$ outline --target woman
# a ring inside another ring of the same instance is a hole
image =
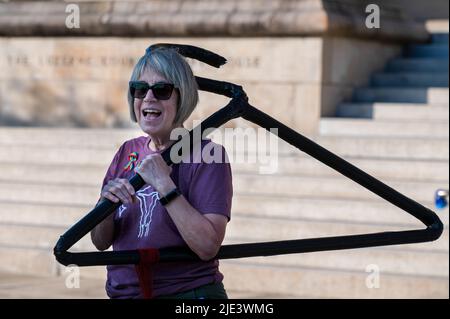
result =
[[[170,140],[170,134],[173,129],[183,127],[183,122],[190,116],[198,101],[197,85],[191,69],[182,56],[172,49],[160,49],[149,51],[138,61],[132,73],[128,95],[131,119],[137,123],[146,135],[125,142],[118,150],[104,178],[101,197],[123,204],[116,211],[91,231],[91,238],[98,250],[106,250],[112,245],[114,250],[129,250],[149,248],[161,248],[187,245],[201,260],[197,262],[159,263],[153,269],[153,296],[157,298],[228,298],[222,284],[223,276],[218,269],[218,260],[211,260],[217,253],[224,238],[226,226],[230,218],[232,194],[232,176],[226,153],[222,146],[214,144],[222,151],[222,163],[208,163],[204,161],[193,161],[193,155],[186,161],[169,167],[162,158],[161,153],[176,141]],[[134,265],[107,266],[108,272],[106,290],[109,298],[141,298],[142,295]],[[137,172],[147,184],[136,193],[127,180]],[[170,193],[179,195],[164,205],[160,199]],[[206,140],[201,142],[201,150],[211,141]]]

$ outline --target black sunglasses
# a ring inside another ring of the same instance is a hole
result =
[[[133,98],[142,99],[146,96],[148,91],[151,90],[155,98],[159,100],[168,100],[171,96],[174,88],[174,84],[160,82],[154,84],[150,86],[147,82],[141,81],[130,81],[129,84],[130,93]]]

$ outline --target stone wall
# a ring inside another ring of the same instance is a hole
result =
[[[321,116],[334,116],[336,105],[344,101],[349,101],[355,88],[368,85],[371,73],[383,70],[387,60],[401,54],[401,46],[397,44],[343,37],[325,37],[323,40],[323,54],[322,67],[323,71],[321,83],[321,97],[320,104]]]
[[[406,16],[397,8],[382,5],[383,27],[379,29],[368,29],[364,26],[366,1],[346,0],[339,1],[317,0],[267,0],[217,1],[170,0],[166,1],[78,1],[82,26],[78,29],[65,28],[66,3],[51,1],[20,1],[0,2],[0,125],[74,126],[83,127],[126,127],[133,126],[129,119],[126,98],[127,84],[134,62],[141,56],[148,45],[158,42],[186,43],[204,47],[225,56],[230,62],[218,70],[191,60],[196,75],[234,82],[243,85],[253,105],[291,127],[307,133],[315,133],[320,116],[333,115],[335,106],[340,102],[349,98],[354,88],[365,84],[373,71],[381,69],[386,61],[400,52],[401,44],[407,41],[425,41],[428,35],[424,27]],[[193,120],[200,120],[226,104],[227,98],[201,92],[201,102],[187,124],[189,128]],[[239,118],[228,125],[251,125]]]
[[[200,46],[217,52],[228,58],[229,62],[218,70],[194,60],[189,60],[196,75],[242,84],[250,98],[250,103],[287,125],[306,132],[314,132],[320,115],[331,115],[336,104],[348,97],[354,87],[366,81],[372,70],[382,67],[384,59],[396,52],[395,46],[385,47],[367,41],[332,38],[307,37],[303,38],[251,38],[229,39],[165,38],[134,39],[112,38],[97,39],[91,38],[36,38],[0,39],[0,101],[0,121],[3,125],[105,127],[129,127],[133,125],[130,120],[126,98],[127,84],[134,64],[149,44],[160,42],[186,43]],[[228,102],[227,98],[209,93],[201,92],[199,105],[186,124],[189,128],[193,120],[202,120]],[[247,126],[251,124],[241,119],[236,119],[227,126]],[[354,59],[359,55],[364,55],[365,59]]]
[[[383,0],[385,1],[389,1],[390,5],[395,6],[402,7],[405,12],[412,17],[418,20],[422,20],[424,21],[434,19],[445,20],[449,19],[449,0],[429,0],[425,1],[421,0]]]
[[[228,58],[229,62],[219,70],[190,59],[195,75],[234,82],[244,85],[252,104],[262,109],[286,124],[295,126],[300,125],[295,115],[296,105],[309,105],[311,97],[308,87],[321,85],[321,40],[317,38],[295,39],[265,39],[261,38],[223,39],[164,38],[134,39],[102,39],[84,38],[70,39],[48,38],[24,38],[20,39],[0,39],[0,66],[3,71],[0,77],[1,113],[4,123],[26,125],[108,127],[127,127],[131,125],[126,98],[127,84],[135,61],[141,56],[148,45],[157,42],[169,42],[194,44],[220,53]],[[228,98],[202,92],[200,98],[200,103],[190,120],[201,120],[227,103]]]
[[[63,35],[68,36],[78,35],[87,36],[263,36],[311,36],[327,34],[377,38],[383,40],[423,40],[428,36],[422,26],[404,14],[403,6],[408,6],[408,0],[396,6],[391,5],[389,0],[374,1],[380,6],[384,27],[379,29],[369,29],[365,27],[366,7],[373,0],[188,0],[154,0],[150,1],[140,0],[87,0],[69,1],[79,6],[81,18],[80,28],[69,29],[65,27],[67,2],[58,1],[2,0],[0,4],[0,35],[11,36]]]

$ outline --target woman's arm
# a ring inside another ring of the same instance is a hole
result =
[[[175,224],[182,237],[193,252],[194,252],[198,255],[200,259],[207,261],[215,257],[223,241],[228,220],[226,216],[218,214],[207,214],[203,215],[198,211],[188,202],[184,196],[180,195],[165,206],[171,218]]]
[[[108,199],[116,203],[120,201],[125,204],[127,204],[135,201],[135,191],[127,179],[116,178],[116,179],[109,181],[103,188],[100,200],[104,198]],[[102,251],[108,249],[112,245],[114,236],[114,213],[113,213],[95,227],[91,232],[91,239],[96,248]]]
[[[113,213],[95,227],[90,233],[92,241],[94,245],[98,250],[103,251],[107,249],[112,245],[114,232],[114,214]]]

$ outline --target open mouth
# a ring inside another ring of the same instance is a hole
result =
[[[161,117],[162,112],[157,110],[151,109],[145,109],[141,111],[144,118],[149,119],[154,119],[159,117],[160,115]]]

